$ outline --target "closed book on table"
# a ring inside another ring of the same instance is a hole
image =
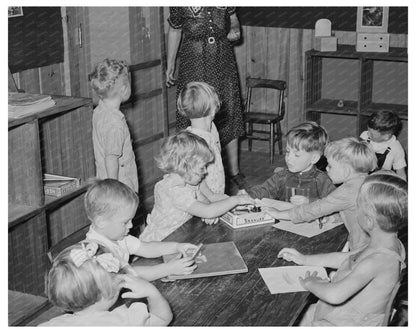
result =
[[[220,243],[204,244],[195,259],[195,263],[197,264],[197,268],[189,275],[173,275],[167,276],[169,280],[199,278],[204,277],[243,273],[248,272],[248,269],[243,259],[234,242],[233,241]],[[170,261],[178,257],[178,254],[164,255],[163,259],[165,263]],[[188,255],[192,256],[193,252]]]

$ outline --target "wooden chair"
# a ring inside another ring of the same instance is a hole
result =
[[[279,153],[283,153],[282,144],[282,133],[280,123],[283,120],[285,112],[284,98],[284,94],[286,87],[286,82],[281,80],[276,80],[256,78],[247,78],[246,82],[247,90],[244,119],[247,126],[246,137],[248,140],[248,147],[250,152],[252,149],[252,140],[256,140],[269,141],[270,162],[272,165],[274,158],[274,152],[275,142],[278,141]],[[276,108],[272,110],[260,109],[252,108],[251,98],[253,89],[273,89],[279,91],[276,103]],[[253,129],[253,124],[269,125],[269,130],[257,129]],[[262,135],[256,135],[253,133],[258,133]]]
[[[85,237],[89,229],[90,225],[89,224],[85,226],[66,237],[53,246],[51,247],[47,253],[48,258],[52,264],[54,259],[60,252],[66,248],[79,242],[85,239]]]

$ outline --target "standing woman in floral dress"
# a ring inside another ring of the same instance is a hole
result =
[[[245,181],[239,171],[238,158],[238,138],[244,134],[243,108],[241,101],[240,88],[236,62],[231,42],[238,40],[240,36],[240,26],[235,11],[235,7],[170,7],[168,42],[168,49],[166,78],[168,87],[177,83],[177,97],[181,90],[188,82],[197,81],[205,82],[213,86],[220,98],[221,108],[215,118],[215,123],[218,129],[222,147],[226,147],[228,169],[231,178],[240,188],[244,187]],[[177,130],[184,129],[190,125],[190,120],[180,114],[176,111]],[[178,49],[180,61],[177,81],[173,77]]]

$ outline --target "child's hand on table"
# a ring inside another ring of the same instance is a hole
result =
[[[237,195],[248,195],[248,194],[245,189],[240,189],[237,193]]]
[[[219,220],[219,218],[202,218],[202,221],[207,224],[209,225],[216,224]]]
[[[147,281],[139,277],[133,277],[129,275],[123,274],[118,275],[122,278],[121,287],[131,290],[130,292],[126,292],[121,295],[122,298],[141,298],[148,297],[157,290],[154,285]]]
[[[317,271],[315,271],[311,274],[310,270],[309,272],[308,270],[305,275],[305,278],[299,277],[299,281],[302,286],[303,287],[308,290],[311,283],[325,283],[325,284],[329,283],[329,279],[324,279],[320,277],[317,276]]]
[[[192,273],[197,267],[194,260],[190,257],[185,256],[181,258],[179,257],[173,259],[167,263],[168,269],[168,275],[174,274],[175,275],[187,275]]]
[[[186,257],[189,250],[195,250],[199,247],[198,246],[190,243],[177,243],[176,248],[177,252],[178,252],[183,256],[181,257]]]
[[[244,195],[239,195],[235,196],[235,197],[237,201],[237,205],[255,205],[255,200],[248,195],[246,194],[242,194]]]
[[[305,256],[299,252],[295,249],[291,248],[283,248],[278,254],[277,258],[282,258],[287,261],[293,262],[299,265],[304,265],[305,263]]]
[[[265,212],[272,217],[278,220],[287,220],[287,218],[281,213],[283,212],[275,208],[271,207],[262,207],[262,211]]]
[[[309,202],[309,198],[306,197],[301,195],[295,195],[290,197],[290,202],[293,204],[299,206],[297,205],[308,204]]]

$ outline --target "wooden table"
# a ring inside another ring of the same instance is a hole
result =
[[[292,325],[304,307],[311,293],[306,292],[279,294],[271,295],[257,268],[277,267],[294,264],[277,258],[278,252],[285,247],[293,247],[304,253],[332,252],[341,250],[347,238],[347,231],[343,225],[337,227],[313,238],[307,238],[276,229],[272,225],[256,226],[238,230],[231,229],[222,222],[210,226],[195,218],[186,223],[164,240],[167,241],[190,242],[197,244],[201,242],[205,244],[229,241],[234,241],[248,267],[248,272],[240,274],[183,280],[168,282],[154,281],[157,287],[170,303],[174,316],[171,325],[176,326],[288,326]]]

